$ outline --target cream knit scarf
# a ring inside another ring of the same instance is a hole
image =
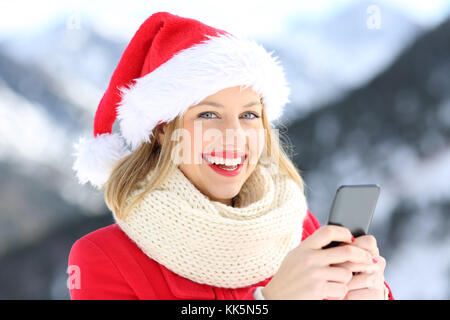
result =
[[[224,288],[237,288],[252,285],[274,275],[288,252],[301,242],[303,221],[307,210],[307,202],[304,194],[295,182],[283,171],[272,164],[267,165],[260,162],[242,187],[235,200],[235,207],[211,200],[197,189],[178,167],[174,174],[157,189],[147,194],[143,201],[136,205],[124,221],[113,216],[121,228],[137,245],[147,255],[175,273],[196,282]]]

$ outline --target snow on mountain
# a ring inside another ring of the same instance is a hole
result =
[[[368,20],[375,12],[370,10],[372,2],[368,1],[360,1],[327,20],[312,24],[298,21],[294,13],[283,36],[276,39],[267,39],[271,49],[275,49],[286,70],[286,74],[292,88],[291,101],[282,120],[288,123],[305,115],[315,109],[341,97],[351,90],[363,85],[388,67],[405,48],[424,31],[422,27],[398,10],[386,5],[377,5],[379,12],[380,21],[379,28],[371,28]]]
[[[67,29],[63,21],[57,21],[53,26],[39,33],[2,41],[0,48],[0,113],[5,122],[0,129],[0,161],[14,161],[19,167],[26,168],[41,166],[48,166],[60,174],[60,179],[48,182],[54,190],[69,202],[79,205],[85,213],[99,212],[99,208],[103,206],[100,194],[85,186],[79,185],[71,168],[73,163],[73,145],[81,134],[91,134],[95,111],[114,68],[120,56],[123,45],[99,36],[92,31],[87,23],[79,30]]]
[[[0,128],[0,161],[14,163],[16,168],[24,173],[39,177],[39,167],[44,166],[50,167],[61,175],[58,180],[48,181],[50,187],[53,183],[54,190],[69,202],[80,206],[89,213],[97,212],[101,204],[99,196],[91,197],[92,191],[80,187],[70,171],[73,162],[71,146],[76,136],[49,117],[42,107],[25,99],[13,91],[0,78],[0,117],[2,121]]]
[[[0,78],[0,117],[2,121],[0,128],[0,157],[5,158],[12,157],[16,159],[21,159],[26,162],[47,163],[58,163],[61,156],[61,152],[60,147],[68,144],[68,137],[65,129],[49,118],[40,106],[30,102],[14,92]]]

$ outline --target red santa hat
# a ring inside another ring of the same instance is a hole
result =
[[[262,97],[269,122],[273,122],[281,116],[285,104],[289,102],[290,90],[277,57],[272,57],[273,51],[269,53],[260,45],[253,41],[241,38],[219,29],[204,24],[196,20],[160,11],[150,16],[139,28],[126,48],[113,74],[108,87],[99,104],[95,115],[93,137],[81,137],[74,146],[76,159],[73,166],[80,184],[88,182],[100,188],[107,180],[115,163],[134,150],[143,142],[149,141],[154,127],[163,122],[168,122],[181,115],[191,106],[197,104],[205,98],[223,89],[240,85],[249,86]],[[119,119],[120,133],[111,133],[115,119]]]

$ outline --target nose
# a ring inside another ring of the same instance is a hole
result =
[[[222,128],[222,133],[224,138],[223,141],[223,145],[225,145],[229,148],[225,150],[237,150],[244,151],[246,142],[246,132],[242,127],[241,122],[237,119],[230,119],[224,123],[224,128]]]

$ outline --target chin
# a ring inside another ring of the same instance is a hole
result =
[[[240,187],[238,188],[222,188],[219,190],[210,190],[211,195],[216,199],[230,199],[234,197],[239,193],[240,189]]]

